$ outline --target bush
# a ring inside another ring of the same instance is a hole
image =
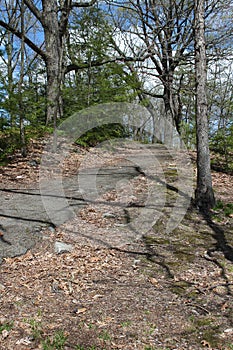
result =
[[[9,128],[4,129],[4,131],[0,131],[0,165],[4,165],[8,163],[9,159],[9,158],[15,151],[21,149],[20,131],[18,127],[12,127],[14,128],[7,127]],[[40,125],[36,126],[38,127],[27,126],[25,127],[26,145],[27,145],[30,139],[37,139],[42,137],[47,133],[52,133],[53,129]]]
[[[127,136],[126,130],[125,129],[123,125],[116,123],[114,124],[108,124],[93,128],[84,134],[77,140],[76,141],[77,144],[84,147],[93,147],[107,140],[109,140],[115,138],[122,138],[126,136]]]
[[[221,128],[213,135],[212,136],[210,140],[210,149],[214,154],[215,155],[213,159],[212,160],[212,165],[214,169],[228,172],[232,172],[233,170],[233,125],[231,125],[227,128]]]
[[[17,128],[11,128],[3,132],[2,130],[0,133],[0,164],[5,164],[7,161],[9,155],[13,154],[16,149],[19,148],[20,148],[20,136],[19,129]]]

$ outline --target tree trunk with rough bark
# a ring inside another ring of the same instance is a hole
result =
[[[24,24],[25,16],[25,7],[23,2],[22,0],[21,7],[21,17],[20,22],[21,20],[21,31],[23,35],[21,42],[20,55],[20,71],[18,85],[18,89],[19,109],[19,115],[20,133],[20,137],[21,153],[23,157],[27,157],[26,139],[25,135],[24,118],[24,107],[22,89],[23,91],[24,75],[24,70],[25,50],[25,45],[24,41],[25,31],[25,22]]]
[[[53,121],[55,128],[56,126],[56,122],[59,117],[60,113],[59,100],[60,102],[61,76],[61,71],[63,55],[62,39],[60,34],[58,18],[57,17],[57,1],[51,0],[49,1],[43,1],[44,32],[45,37],[46,57],[47,81],[47,124]]]
[[[213,193],[210,162],[210,157],[208,131],[207,100],[207,79],[206,58],[204,12],[204,0],[195,0],[195,66],[196,88],[196,119],[197,153],[197,177],[196,200],[196,205],[203,211],[207,211],[212,208],[215,204],[214,191]]]

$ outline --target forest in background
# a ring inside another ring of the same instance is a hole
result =
[[[43,136],[47,132],[52,133],[62,121],[77,112],[91,106],[109,102],[130,102],[142,104],[150,111],[152,121],[167,120],[175,127],[189,149],[196,149],[198,137],[197,102],[199,78],[206,74],[206,85],[203,90],[206,98],[198,103],[205,106],[204,113],[208,119],[208,128],[209,144],[201,147],[203,153],[209,147],[214,154],[212,167],[232,173],[233,168],[232,157],[233,142],[232,43],[233,24],[232,20],[233,4],[231,0],[193,1],[184,0],[146,1],[98,1],[80,2],[64,0],[60,1],[5,0],[0,3],[1,18],[0,23],[0,62],[1,66],[0,81],[0,132],[1,164],[6,163],[11,153],[20,148],[24,156],[27,152],[27,144],[31,137]],[[136,130],[129,130],[123,126],[108,125],[104,128],[91,130],[78,141],[82,146],[92,145],[112,137],[125,136],[141,138],[143,142],[154,142],[148,126],[142,125]],[[202,25],[205,32],[205,56],[198,56],[203,39],[197,42],[197,32]],[[160,140],[166,143],[167,130],[163,130],[161,122]],[[202,65],[204,74],[197,74],[197,63]],[[201,20],[199,14],[203,15],[203,24]],[[201,125],[199,130],[207,127]],[[203,13],[199,10],[203,7]]]

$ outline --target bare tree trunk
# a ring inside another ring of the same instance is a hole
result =
[[[197,152],[197,177],[196,200],[197,205],[202,211],[207,211],[215,205],[215,200],[212,185],[210,162],[209,142],[208,133],[207,102],[207,95],[206,91],[207,87],[206,54],[204,20],[204,0],[195,0],[195,66],[196,88],[196,120]]]
[[[173,88],[173,72],[168,72],[167,75],[164,85],[163,99],[164,103],[165,118],[164,141],[164,142],[168,147],[172,147],[173,146],[174,134],[174,129],[176,128],[175,124],[176,114],[174,103]]]
[[[13,64],[13,43],[12,45],[13,36],[9,31],[7,34],[7,43],[6,47],[7,57],[7,78],[8,80],[7,85],[8,83],[7,91],[9,98],[10,102],[12,100],[13,90],[14,92],[13,83],[13,69],[14,71]],[[11,127],[14,127],[16,123],[14,112],[11,112],[10,115],[10,123]]]
[[[25,27],[24,23],[25,7],[23,1],[21,3],[21,30],[22,36],[20,52],[20,73],[18,85],[19,101],[19,112],[20,132],[20,139],[21,153],[23,157],[26,157],[27,153],[26,144],[25,132],[24,121],[24,112],[23,97],[22,93],[24,78],[24,61],[25,57],[24,53],[25,47],[24,37],[25,33]]]
[[[52,0],[50,1],[43,1],[43,12],[45,25],[44,27],[46,54],[47,83],[47,124],[52,121],[56,130],[57,118],[59,117],[60,111],[59,104],[60,100],[61,76],[62,54],[63,49],[62,46],[62,40],[60,34],[59,27],[59,23],[57,17],[57,1]]]

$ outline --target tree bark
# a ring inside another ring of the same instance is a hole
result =
[[[165,113],[165,118],[166,122],[165,123],[164,138],[164,142],[168,147],[172,147],[173,145],[173,136],[175,125],[175,119],[174,98],[172,90],[173,80],[173,74],[171,73],[167,73],[166,80],[164,87],[163,97]]]
[[[13,86],[13,70],[14,72],[13,63],[13,52],[12,35],[9,31],[7,34],[7,43],[6,47],[7,57],[7,83],[8,87],[7,88],[7,92],[9,96],[9,99],[11,102],[14,89]],[[14,112],[12,113],[11,111],[10,116],[10,123],[11,127],[14,127],[15,125],[15,117]]]
[[[59,103],[60,99],[61,77],[61,71],[63,55],[63,47],[62,39],[60,33],[59,24],[57,16],[57,1],[53,0],[48,1],[43,1],[43,10],[44,32],[45,37],[46,57],[47,81],[47,124],[53,121],[55,128],[56,126],[56,122],[59,117],[60,112]]]
[[[18,85],[19,113],[20,133],[20,137],[21,153],[23,157],[27,157],[26,140],[25,134],[24,119],[24,111],[23,94],[22,92],[24,80],[24,65],[25,53],[24,55],[25,45],[24,39],[25,33],[25,27],[24,23],[25,17],[24,19],[25,13],[25,7],[23,1],[21,3],[21,20],[20,18],[21,24],[21,31],[23,36],[22,36],[20,52],[20,72]]]
[[[208,135],[207,96],[207,80],[206,57],[204,14],[204,0],[195,0],[195,67],[196,89],[196,130],[197,152],[197,177],[196,200],[197,206],[203,211],[207,211],[215,205],[215,200],[212,185],[210,162],[209,140]]]

